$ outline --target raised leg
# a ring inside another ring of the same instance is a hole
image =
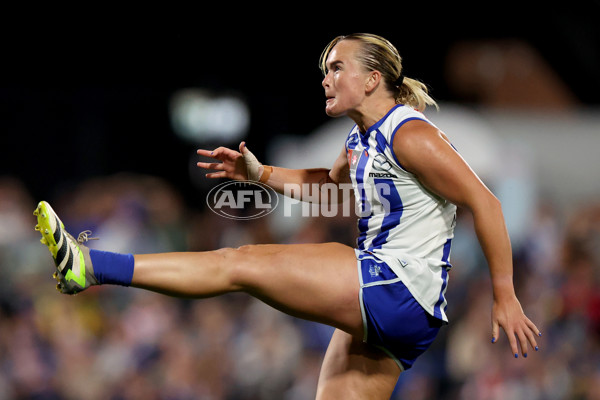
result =
[[[197,297],[208,297],[230,292],[243,291],[290,315],[334,326],[358,337],[362,336],[363,330],[358,296],[359,286],[355,256],[353,248],[337,243],[301,244],[252,245],[206,252],[190,253],[170,253],[146,255],[136,255],[132,286],[176,296]]]
[[[400,371],[395,362],[383,353],[362,342],[363,329],[359,300],[359,284],[356,258],[352,248],[338,243],[319,244],[271,245],[256,245],[194,253],[172,253],[137,255],[126,265],[134,267],[132,279],[120,283],[175,296],[196,297],[210,297],[229,292],[240,291],[246,292],[282,311],[294,316],[327,324],[336,328],[324,360],[318,387],[318,399],[387,399],[391,395]],[[91,285],[105,283],[106,263],[120,271],[119,265],[102,256],[94,268],[88,248],[67,233],[51,207],[46,202],[40,202],[34,213],[39,218],[36,228],[42,232],[42,242],[48,246],[56,265],[56,276],[60,292],[71,294],[87,289]],[[96,273],[103,277],[100,281],[96,280]]]
[[[330,325],[336,328],[325,356],[319,380],[317,399],[389,399],[395,387],[400,371],[396,362],[380,350],[362,342],[363,328],[358,295],[359,285],[354,250],[347,246],[335,243],[324,244],[256,245],[198,253],[171,253],[148,255],[136,255],[132,286],[177,296],[208,297],[235,291],[243,291],[290,315]]]

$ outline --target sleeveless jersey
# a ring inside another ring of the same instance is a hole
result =
[[[387,263],[423,308],[432,316],[447,322],[445,295],[450,267],[450,252],[456,218],[456,206],[427,190],[413,174],[403,169],[395,155],[392,145],[397,130],[406,122],[417,119],[431,123],[423,114],[407,106],[397,105],[384,117],[362,134],[356,125],[346,139],[346,148],[359,219],[358,224],[357,253],[359,258],[374,257]],[[375,267],[370,273],[378,274]]]

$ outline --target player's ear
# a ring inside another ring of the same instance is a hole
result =
[[[372,71],[370,71],[366,81],[365,90],[368,92],[372,92],[374,89],[378,87],[379,83],[381,82],[382,76],[380,72],[376,70]]]

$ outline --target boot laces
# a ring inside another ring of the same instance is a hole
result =
[[[92,235],[92,231],[91,230],[87,230],[82,232],[78,235],[77,242],[82,245],[88,241],[91,240],[99,240],[99,238],[95,237],[89,237]]]

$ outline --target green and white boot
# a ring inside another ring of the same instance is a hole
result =
[[[47,246],[53,258],[57,270],[52,276],[58,281],[57,290],[65,294],[75,294],[84,290],[93,285],[97,285],[98,281],[95,276],[93,267],[89,253],[89,248],[82,244],[89,240],[90,231],[83,231],[77,240],[66,231],[64,225],[52,208],[47,202],[41,201],[33,213],[37,218],[36,230],[40,231],[42,237],[41,242]]]

